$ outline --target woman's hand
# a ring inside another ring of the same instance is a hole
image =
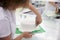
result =
[[[40,24],[42,21],[41,17],[39,16],[37,16],[36,19],[36,26]]]
[[[23,38],[31,38],[32,36],[32,34],[28,32],[24,32],[24,33],[15,38],[14,40],[21,40]]]
[[[25,32],[22,34],[24,38],[31,38],[32,36],[32,34],[28,32]]]

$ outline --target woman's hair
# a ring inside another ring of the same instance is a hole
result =
[[[20,6],[24,7],[28,6],[29,2],[29,0],[0,0],[0,6],[4,7],[2,8],[7,8],[13,4],[16,6],[20,5]]]

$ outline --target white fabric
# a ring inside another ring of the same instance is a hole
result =
[[[16,30],[15,25],[15,23],[14,14],[9,11],[10,10],[4,10],[1,6],[0,9],[0,18],[1,16],[0,21],[0,38],[5,37],[11,34],[12,32],[12,37],[15,32],[15,28]]]
[[[11,34],[10,28],[10,24],[7,18],[5,17],[4,16],[4,11],[2,7],[0,7],[0,37],[4,37],[9,35],[10,34]]]
[[[6,14],[10,22],[11,26],[12,38],[14,37],[15,32],[16,28],[15,17],[15,13],[12,11],[7,10],[7,13],[9,14]]]
[[[2,13],[4,13],[2,8],[0,6],[0,20],[4,18],[4,14]]]

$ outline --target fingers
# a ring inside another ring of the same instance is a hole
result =
[[[32,36],[33,35],[29,32],[25,32],[23,34],[25,39],[26,38],[31,38]]]
[[[36,26],[40,24],[42,21],[41,17],[39,16],[37,16],[36,19]]]

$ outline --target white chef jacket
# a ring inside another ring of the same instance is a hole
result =
[[[3,9],[1,6],[0,9],[0,38],[6,37],[7,36],[11,34],[12,34],[12,38],[15,32],[16,27],[15,18],[15,14],[11,11],[7,10],[9,9]]]

